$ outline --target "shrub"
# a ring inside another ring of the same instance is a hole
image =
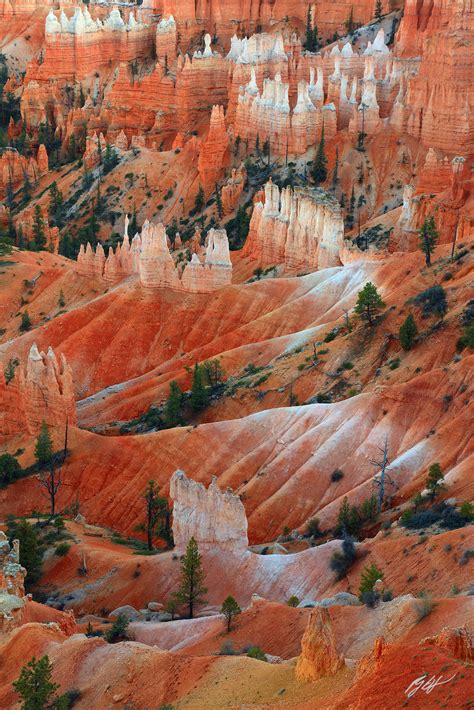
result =
[[[428,317],[431,315],[435,315],[441,317],[446,314],[448,307],[446,293],[441,285],[435,285],[420,293],[414,298],[414,302],[421,307],[423,317]]]
[[[418,622],[429,615],[435,607],[435,603],[431,597],[431,596],[425,593],[421,593],[419,598],[414,602],[414,606]]]
[[[336,578],[338,581],[343,579],[356,560],[356,551],[354,539],[345,534],[342,544],[342,550],[334,552],[330,561],[330,569],[336,573]]]
[[[361,580],[359,588],[359,599],[364,602],[363,597],[366,592],[372,592],[374,588],[375,583],[379,580],[383,580],[384,572],[378,568],[373,562],[371,565],[365,567],[362,573]]]
[[[256,659],[262,661],[266,661],[266,657],[264,652],[258,646],[254,646],[249,649],[247,653],[247,657]]]
[[[316,397],[316,402],[319,403],[331,403],[331,398],[329,394],[325,393],[319,392]]]
[[[331,477],[331,482],[337,482],[341,480],[344,476],[344,472],[340,469],[336,469],[332,472]]]
[[[464,550],[462,555],[459,560],[459,565],[462,566],[466,565],[471,558],[474,557],[474,549],[467,549],[469,550]]]
[[[112,626],[106,634],[106,640],[110,643],[114,643],[125,640],[127,637],[127,630],[129,623],[129,621],[126,616],[120,614],[114,622]]]
[[[232,641],[225,641],[221,646],[220,651],[219,649],[218,655],[226,656],[233,655],[237,655],[237,652],[234,648]]]
[[[382,597],[382,601],[384,602],[388,602],[393,600],[393,593],[389,590],[387,590],[383,592]]]
[[[68,543],[65,542],[58,544],[55,549],[55,555],[59,557],[62,557],[66,555],[69,551],[71,546]]]
[[[345,370],[349,370],[353,369],[354,366],[353,363],[349,361],[346,361],[342,363],[342,368]]]
[[[72,688],[67,690],[62,697],[64,698],[64,702],[65,706],[68,710],[74,706],[76,702],[80,699],[82,695],[80,690],[77,688]]]
[[[359,598],[368,608],[373,608],[377,605],[380,600],[380,595],[373,590],[369,590],[361,594]]]
[[[298,597],[294,595],[291,595],[287,602],[288,607],[289,606],[295,608],[299,605],[300,601]]]
[[[459,510],[459,514],[467,521],[472,521],[474,518],[474,506],[471,502],[465,501],[467,502],[462,503]]]
[[[318,538],[324,536],[319,526],[319,519],[317,518],[313,518],[307,523],[305,535],[308,537],[314,537]]]

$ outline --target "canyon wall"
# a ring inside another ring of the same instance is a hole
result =
[[[241,500],[228,489],[224,492],[220,491],[215,476],[207,489],[204,485],[186,477],[185,472],[177,470],[173,475],[170,482],[170,495],[173,500],[173,536],[175,544],[175,548],[178,553],[183,553],[191,537],[195,538],[200,551],[225,550],[232,552],[246,551],[248,546],[247,523],[245,509]]]
[[[344,230],[342,214],[339,204],[332,196],[320,189],[285,188],[281,190],[270,181],[265,186],[265,201],[256,203],[251,220],[248,238],[243,250],[244,254],[258,261],[260,266],[265,267],[283,263],[287,269],[315,269],[341,265],[340,254],[343,246]]]

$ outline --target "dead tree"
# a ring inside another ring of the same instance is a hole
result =
[[[394,488],[398,488],[398,486],[388,473],[389,466],[388,445],[388,436],[386,436],[384,446],[378,448],[382,454],[382,461],[374,460],[370,460],[370,463],[380,469],[380,477],[374,476],[373,483],[378,489],[378,494],[377,498],[378,502],[378,513],[380,514],[385,497],[385,491],[387,486],[390,486]]]
[[[51,510],[51,517],[54,517],[56,513],[56,503],[59,490],[63,484],[62,473],[63,465],[65,461],[67,453],[68,425],[68,419],[66,419],[64,446],[63,454],[57,465],[53,454],[51,457],[48,471],[40,473],[39,478],[40,485],[45,489],[47,498],[49,498]]]

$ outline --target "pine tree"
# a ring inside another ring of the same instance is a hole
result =
[[[412,313],[410,313],[402,325],[399,330],[399,337],[400,343],[403,349],[407,351],[411,349],[415,341],[418,334],[418,331],[415,320]]]
[[[119,161],[119,158],[116,149],[107,142],[103,160],[103,171],[104,175],[110,172],[114,168],[115,168]]]
[[[35,457],[39,465],[44,465],[50,463],[53,453],[53,444],[49,429],[44,419],[42,422],[40,431],[35,444]]]
[[[441,468],[439,463],[434,463],[429,467],[428,476],[426,482],[426,487],[429,492],[429,496],[431,500],[438,496],[441,491],[445,489],[444,478]]]
[[[58,300],[58,307],[63,309],[66,303],[64,293],[62,289],[61,288]]]
[[[354,225],[354,214],[356,198],[355,197],[354,186],[352,189],[349,207],[346,218],[346,225],[348,229],[352,229]]]
[[[176,598],[179,604],[187,606],[189,618],[193,618],[196,605],[204,603],[207,590],[203,583],[205,578],[205,574],[202,568],[202,559],[195,538],[192,536],[187,546],[186,552],[181,561],[181,580],[180,585],[176,594]]]
[[[26,583],[27,589],[39,580],[41,576],[42,554],[37,532],[33,526],[26,520],[22,520],[18,522],[13,519],[8,519],[7,526],[7,535],[11,544],[14,540],[18,539],[20,544],[20,564],[27,570]]]
[[[315,37],[312,25],[312,18],[311,7],[309,4],[307,13],[306,30],[306,34],[305,38],[304,47],[307,51],[311,52],[315,52]]]
[[[35,207],[34,212],[33,227],[32,231],[33,235],[33,249],[36,251],[44,250],[47,242],[45,235],[43,220],[40,207],[38,204]]]
[[[361,579],[359,587],[359,599],[362,600],[362,598],[365,593],[373,591],[374,585],[379,579],[383,581],[384,572],[378,568],[373,562],[371,565],[365,567],[362,573]]]
[[[18,478],[19,478],[22,470],[20,465],[16,457],[8,453],[0,454],[0,487],[8,485]]]
[[[51,217],[54,221],[55,225],[60,229],[64,226],[64,203],[63,196],[60,190],[59,190],[56,182],[53,182],[50,187],[50,200],[49,213]]]
[[[21,321],[19,329],[22,332],[26,332],[30,330],[32,326],[32,323],[29,314],[27,310],[26,310],[22,313],[21,317]]]
[[[204,409],[208,403],[208,396],[203,379],[203,369],[197,362],[194,367],[191,392],[190,404],[193,410],[198,411]]]
[[[383,10],[382,4],[382,0],[376,0],[375,5],[375,16],[377,19],[381,19],[382,14]]]
[[[231,629],[232,622],[235,617],[241,613],[241,609],[234,597],[228,595],[224,601],[221,608],[221,614],[223,614],[225,618],[226,622],[227,633],[229,633]]]
[[[173,380],[170,384],[169,392],[169,396],[164,409],[164,417],[167,428],[173,428],[182,425],[183,421],[182,416],[183,394],[177,382]]]
[[[143,495],[145,502],[145,512],[146,510],[145,524],[138,527],[145,530],[147,538],[147,546],[149,551],[153,550],[153,540],[156,535],[165,540],[169,547],[172,541],[171,525],[171,516],[167,500],[159,495],[159,488],[154,480],[150,480]]]
[[[194,208],[196,213],[198,212],[202,212],[203,209],[205,204],[205,194],[202,186],[200,183],[199,187],[197,195],[196,195]]]
[[[31,184],[27,174],[25,172],[23,184],[22,193],[23,200],[25,203],[29,201],[31,197]]]
[[[375,318],[380,310],[384,308],[385,304],[378,292],[375,285],[370,282],[369,281],[359,293],[357,303],[354,310],[359,315],[362,320],[366,320],[369,326],[372,326]]]
[[[312,169],[312,177],[315,184],[319,185],[325,181],[327,177],[327,159],[325,153],[325,132],[324,123],[323,123],[321,136],[314,163]]]
[[[439,236],[435,223],[434,216],[426,217],[419,231],[420,241],[420,247],[425,256],[426,266],[431,267],[431,256],[434,252]]]
[[[332,178],[332,188],[335,193],[339,179],[338,175],[339,163],[339,154],[338,147],[336,147],[335,161]]]
[[[68,155],[69,159],[71,162],[75,160],[77,156],[77,151],[76,140],[74,134],[72,134],[69,140],[68,149]]]
[[[348,34],[350,34],[354,31],[355,27],[355,25],[353,15],[353,6],[351,6],[351,9],[349,17],[345,24],[346,24],[346,29]]]
[[[57,710],[62,710],[68,707],[67,697],[59,697],[54,695],[60,686],[52,682],[51,678],[52,674],[52,666],[50,662],[49,657],[46,655],[37,661],[35,656],[22,668],[18,679],[13,683],[13,687],[22,700],[21,710],[45,710],[49,708]]]
[[[222,219],[223,215],[223,208],[220,190],[218,185],[217,182],[215,186],[216,202],[216,206],[219,219]]]

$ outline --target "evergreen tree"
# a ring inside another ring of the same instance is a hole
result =
[[[110,172],[118,165],[119,159],[116,149],[107,142],[103,158],[103,171],[104,175]]]
[[[312,177],[315,184],[319,185],[325,181],[327,177],[327,159],[325,153],[325,132],[324,123],[323,123],[321,136],[314,163],[312,169]]]
[[[257,132],[255,148],[257,155],[260,155],[260,138],[258,133]]]
[[[308,5],[307,17],[306,26],[306,32],[304,44],[305,49],[310,52],[315,52],[315,37],[312,24],[312,18],[311,7],[312,6]]]
[[[64,294],[62,289],[61,288],[58,300],[58,307],[63,309],[66,303]]]
[[[335,162],[332,177],[332,188],[335,193],[339,179],[338,175],[339,163],[339,154],[338,147],[336,147]]]
[[[203,368],[206,384],[212,388],[216,388],[223,383],[225,374],[223,367],[218,359],[212,359],[204,362],[202,368]]]
[[[9,176],[6,188],[6,194],[5,199],[8,209],[11,210],[13,206],[14,198],[14,193],[12,179],[10,174]]]
[[[441,491],[445,489],[444,478],[441,468],[439,463],[434,463],[429,467],[428,476],[426,482],[426,487],[429,492],[429,498],[433,501],[435,497],[437,497]]]
[[[235,617],[241,613],[241,609],[234,597],[228,595],[224,601],[221,608],[221,612],[224,616],[226,621],[226,625],[227,633],[229,633],[231,629],[232,622]]]
[[[374,585],[379,579],[383,581],[384,572],[378,568],[373,562],[371,565],[365,567],[362,573],[359,589],[359,598],[362,602],[364,600],[362,598],[365,593],[373,591]]]
[[[77,149],[76,140],[74,134],[72,134],[69,140],[68,147],[68,155],[69,159],[71,162],[75,160],[76,160],[77,154]]]
[[[200,183],[199,187],[197,195],[196,194],[194,209],[196,213],[201,212],[202,212],[203,209],[205,205],[205,194],[202,186]]]
[[[30,330],[32,326],[32,323],[29,314],[27,310],[26,310],[22,313],[21,317],[21,321],[19,329],[21,332],[25,332]]]
[[[431,267],[431,256],[434,252],[439,236],[436,227],[434,217],[426,217],[419,231],[420,241],[420,247],[425,256],[426,266]]]
[[[173,380],[170,384],[169,392],[169,396],[165,406],[164,415],[165,423],[168,428],[173,428],[183,424],[182,412],[183,402],[183,394],[177,382]]]
[[[37,661],[35,656],[24,666],[22,667],[19,678],[13,683],[13,687],[22,700],[21,710],[44,710],[48,709],[59,710],[65,710],[69,705],[66,696],[57,697],[56,692],[60,686],[52,682],[51,678],[52,674],[52,667],[47,654]]]
[[[355,197],[354,186],[352,188],[351,196],[349,206],[346,217],[346,225],[348,229],[352,229],[354,225],[354,214],[356,198]]]
[[[85,165],[82,180],[82,188],[85,192],[86,191],[90,188],[94,180],[92,175],[90,171],[88,170],[86,166]]]
[[[216,202],[216,206],[219,219],[222,219],[223,215],[223,208],[220,190],[218,185],[217,182],[215,186]]]
[[[375,5],[375,16],[377,19],[381,19],[382,14],[383,10],[382,4],[382,0],[376,0]]]
[[[147,546],[149,551],[153,550],[153,540],[156,535],[166,541],[167,545],[170,546],[172,542],[171,523],[171,515],[167,500],[159,495],[159,488],[154,480],[150,480],[143,495],[145,502],[145,509],[146,513],[145,524],[137,529],[144,529],[147,536]]]
[[[119,614],[115,620],[112,626],[108,631],[105,638],[110,643],[114,643],[126,640],[127,638],[127,629],[130,623],[128,618],[124,614]]]
[[[12,251],[12,241],[8,236],[4,234],[0,234],[0,257],[9,255]]]
[[[33,235],[33,250],[37,251],[44,250],[47,242],[44,229],[44,225],[40,207],[38,204],[35,207],[34,212],[33,227],[32,231]]]
[[[415,341],[418,334],[418,331],[415,320],[412,313],[410,313],[402,325],[399,330],[399,337],[400,343],[403,349],[407,351],[411,349]]]
[[[23,184],[22,193],[23,202],[25,202],[25,203],[29,201],[31,197],[31,184],[27,174],[25,172]]]
[[[22,470],[20,465],[16,457],[8,453],[0,454],[0,487],[5,486],[19,478]]]
[[[64,203],[63,196],[57,185],[55,180],[50,187],[50,200],[49,213],[55,225],[60,229],[64,226]]]
[[[53,444],[49,429],[45,421],[43,420],[39,434],[36,440],[35,449],[35,457],[39,465],[44,465],[50,463],[53,453]]]
[[[180,585],[176,594],[176,598],[179,604],[187,606],[189,618],[193,618],[196,605],[204,603],[207,589],[204,585],[205,574],[202,568],[202,559],[195,538],[192,536],[187,546],[186,552],[181,561],[181,578]]]
[[[351,9],[349,17],[345,24],[346,24],[346,29],[348,34],[350,34],[354,31],[355,27],[355,25],[353,15],[353,6],[351,6]]]
[[[18,539],[20,544],[19,548],[20,552],[20,564],[27,570],[26,583],[27,589],[39,580],[41,576],[42,554],[39,540],[35,529],[27,520],[16,521],[10,517],[7,522],[7,535],[11,544],[14,540]]]
[[[203,379],[203,368],[196,362],[194,369],[192,382],[190,404],[193,410],[198,411],[204,409],[208,404],[208,396]]]
[[[381,309],[385,308],[385,305],[374,284],[369,281],[359,293],[357,303],[354,310],[359,315],[362,320],[366,320],[369,326],[372,326],[375,318]]]

